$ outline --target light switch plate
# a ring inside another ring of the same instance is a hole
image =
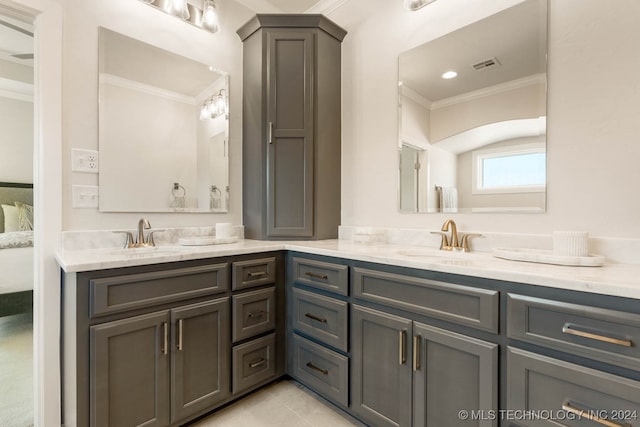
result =
[[[83,185],[72,185],[72,208],[98,208],[98,203],[99,199],[98,192],[99,186]]]
[[[99,173],[99,156],[98,151],[93,150],[77,149],[72,149],[72,172]]]

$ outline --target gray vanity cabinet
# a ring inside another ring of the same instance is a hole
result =
[[[238,33],[244,44],[243,51],[243,215],[246,237],[258,239],[301,238],[336,238],[340,219],[340,87],[341,69],[340,44],[346,32],[322,15],[269,15],[259,14],[239,29]]]
[[[155,427],[169,425],[169,358],[167,354],[167,346],[164,342],[164,335],[169,317],[166,311],[119,320],[91,327],[90,332],[90,351],[92,355],[90,368],[91,388],[91,426],[133,426],[142,425]]]
[[[369,308],[354,305],[352,311],[352,408],[355,414],[372,425],[384,427],[399,426],[430,427],[449,426],[495,426],[498,422],[489,420],[477,421],[458,418],[461,409],[475,410],[498,411],[498,345]]]
[[[410,427],[412,422],[412,385],[411,352],[412,320],[364,307],[353,305],[351,314],[352,364],[351,376],[352,396],[352,409],[355,414],[370,425],[381,427],[392,427],[397,426]]]
[[[230,395],[230,369],[229,356],[230,350],[229,327],[229,302],[227,297],[181,307],[171,310],[171,410],[171,421],[175,422],[213,406]]]
[[[132,425],[165,426],[206,409],[229,395],[229,339],[228,334],[229,304],[226,298],[179,307],[171,310],[123,319],[92,326],[90,332],[91,426],[128,426]]]

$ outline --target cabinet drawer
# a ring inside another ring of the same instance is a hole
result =
[[[299,380],[311,388],[316,390],[320,395],[344,406],[348,406],[348,358],[294,334],[293,337],[293,375]]]
[[[232,279],[232,289],[236,290],[249,288],[274,283],[276,279],[276,261],[274,257],[254,260],[242,261],[232,263],[233,278]]]
[[[640,367],[640,315],[595,307],[554,301],[512,294],[508,294],[507,305],[507,333],[508,337],[568,352],[585,357],[595,358],[600,361],[634,369]]]
[[[394,274],[359,268],[353,268],[353,295],[358,298],[379,303],[447,321],[497,333],[499,317],[499,291],[488,290],[426,279]]]
[[[293,258],[293,272],[294,280],[299,283],[343,295],[348,295],[348,267],[343,265],[336,264],[300,258]]]
[[[348,303],[324,296],[319,295],[299,289],[294,289],[292,299],[293,327],[297,330],[321,341],[342,351],[347,351],[348,311]]]
[[[228,267],[226,263],[212,265],[193,267],[93,279],[89,280],[90,303],[89,314],[91,318],[108,315],[114,313],[175,301],[182,300],[223,291],[228,289]]]
[[[234,346],[232,350],[232,391],[234,394],[267,380],[275,375],[275,333],[238,346]]]
[[[558,414],[562,414],[561,425],[569,427],[607,425],[612,427],[619,426],[638,426],[640,414],[640,382],[544,356],[513,348],[508,348],[508,375],[507,410],[535,411],[530,413],[545,413],[555,416],[558,420]],[[559,425],[551,420],[535,420],[528,418],[523,421],[516,421],[523,425],[532,426]],[[588,419],[589,416],[608,417],[609,424]]]
[[[275,288],[270,288],[232,296],[233,315],[232,336],[234,342],[244,339],[275,328]]]

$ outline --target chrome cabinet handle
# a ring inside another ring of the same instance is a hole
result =
[[[328,279],[328,276],[324,274],[320,274],[312,272],[306,272],[305,275],[306,275],[313,278],[324,279],[324,280]]]
[[[323,369],[319,367],[318,367],[311,362],[307,362],[306,365],[309,368],[319,372],[323,374],[324,375],[328,375],[328,370]]]
[[[248,318],[261,317],[264,315],[265,311],[263,310],[262,310],[258,312],[249,312],[248,314]]]
[[[310,313],[306,313],[305,316],[306,317],[321,323],[326,323],[328,322],[326,318],[322,318],[314,315],[315,314]]]
[[[420,368],[420,356],[421,358],[420,351],[421,339],[422,339],[420,335],[416,335],[413,339],[413,370],[417,372]]]
[[[628,347],[632,347],[632,341],[629,339],[621,339],[613,337],[610,337],[576,329],[576,325],[574,325],[567,323],[562,327],[562,332],[566,334],[582,337],[612,344]]]
[[[179,319],[177,324],[178,326],[178,330],[177,349],[181,351],[182,349],[183,351],[183,319]]]
[[[406,362],[406,347],[407,343],[406,342],[407,332],[406,330],[403,330],[399,331],[399,364],[403,366]]]
[[[250,369],[251,368],[255,368],[259,366],[264,365],[266,361],[264,358],[261,358],[249,364]]]
[[[621,423],[614,421],[601,418],[595,414],[593,410],[582,409],[573,405],[568,401],[562,402],[562,409],[573,414],[575,414],[581,417],[608,427],[632,427],[627,423]]]
[[[248,273],[248,277],[258,277],[267,275],[267,272],[265,271],[260,271],[256,272],[250,272]]]
[[[268,135],[268,143],[271,144],[273,143],[273,122],[269,122]]]
[[[168,353],[168,324],[167,322],[163,322],[163,343],[161,351],[162,351],[162,354],[167,355]]]

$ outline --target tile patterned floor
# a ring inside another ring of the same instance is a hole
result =
[[[353,427],[364,427],[366,426],[338,409],[302,385],[292,380],[281,380],[254,393],[204,419],[194,423],[189,427]]]

